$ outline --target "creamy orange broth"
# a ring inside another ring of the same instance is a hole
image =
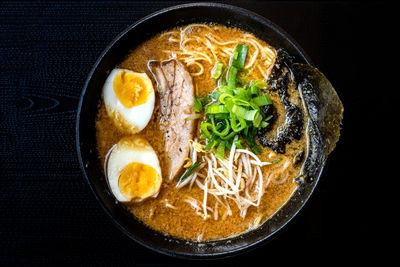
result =
[[[207,240],[225,238],[248,230],[269,218],[286,203],[296,188],[295,178],[298,174],[301,167],[290,164],[287,170],[289,179],[282,180],[279,174],[283,162],[288,158],[291,162],[296,153],[306,148],[305,133],[300,141],[295,140],[287,146],[285,155],[278,155],[268,148],[263,148],[262,154],[258,156],[264,161],[273,161],[282,157],[283,160],[276,164],[262,167],[264,177],[271,175],[272,181],[266,189],[259,207],[250,206],[244,219],[240,217],[238,208],[233,204],[231,206],[233,215],[222,218],[222,213],[216,221],[212,216],[205,220],[200,216],[196,215],[196,211],[184,200],[188,196],[195,198],[201,203],[203,198],[203,191],[195,186],[176,189],[177,180],[170,181],[164,177],[160,192],[156,198],[151,198],[139,203],[124,204],[129,211],[138,219],[151,228],[166,234],[185,239],[198,240]],[[147,67],[148,60],[166,60],[171,55],[162,50],[179,50],[179,43],[167,41],[170,36],[160,34],[143,43],[132,51],[118,67],[138,72],[145,72],[152,80],[154,88],[158,87]],[[110,148],[120,140],[126,134],[116,128],[107,114],[103,103],[100,103],[96,126],[97,142],[100,162],[104,163],[105,157]],[[162,155],[164,150],[164,137],[159,130],[159,125],[155,115],[159,112],[159,101],[157,97],[152,119],[144,130],[138,134],[147,139],[159,156],[161,169],[165,168],[165,160]],[[204,61],[204,75],[193,78],[198,97],[206,95],[216,88],[216,84],[211,75],[211,71],[214,66]],[[222,40],[238,40],[248,33],[236,28],[230,28],[223,26],[213,27],[213,34],[217,36]],[[276,125],[284,119],[284,109],[277,94],[271,93],[271,99],[279,114]],[[198,35],[207,34],[210,29],[199,27],[195,29]],[[214,207],[216,199],[208,197],[208,206]],[[299,99],[298,93],[293,90],[288,92],[293,95],[293,99]],[[196,72],[196,66],[188,66],[189,72]],[[262,78],[261,74],[255,74],[260,79]],[[258,40],[262,44],[266,45],[264,41]]]

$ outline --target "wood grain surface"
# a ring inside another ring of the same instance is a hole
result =
[[[188,262],[160,255],[133,242],[115,227],[96,201],[80,170],[75,149],[75,125],[76,109],[84,82],[92,66],[102,51],[116,35],[140,18],[162,8],[181,3],[176,1],[110,1],[64,2],[60,1],[30,2],[0,1],[0,168],[0,266],[45,265],[176,266],[187,266]],[[344,104],[345,110],[342,137],[327,166],[318,189],[310,202],[294,223],[274,241],[243,255],[222,261],[207,262],[207,265],[219,265],[224,262],[232,266],[243,266],[262,261],[270,263],[277,259],[286,263],[309,261],[317,252],[338,259],[345,255],[355,255],[351,248],[358,247],[368,249],[375,225],[372,220],[372,211],[379,206],[373,199],[374,190],[371,186],[370,171],[354,168],[362,163],[352,156],[357,151],[367,156],[372,151],[365,148],[373,123],[379,120],[378,109],[388,103],[387,95],[373,94],[383,84],[372,78],[383,74],[377,64],[385,65],[385,57],[370,52],[375,46],[385,45],[383,28],[387,23],[387,6],[379,3],[227,1],[227,3],[243,7],[267,17],[291,34],[310,56],[314,63],[331,80]],[[190,262],[191,266],[205,264],[200,262]],[[372,38],[380,42],[373,45]],[[369,103],[372,95],[374,104]]]

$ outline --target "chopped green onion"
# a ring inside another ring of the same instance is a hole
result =
[[[213,92],[210,94],[211,100],[217,100],[221,94],[220,92]]]
[[[266,121],[270,120],[273,116],[274,115],[272,115],[268,116],[265,120]]]
[[[253,127],[254,128],[246,128],[244,132],[244,136],[243,134],[241,135],[242,137],[250,148],[255,154],[259,154],[261,153],[261,149],[259,147],[256,143],[254,139],[257,132],[257,128]]]
[[[268,87],[268,85],[265,81],[261,80],[255,80],[253,84],[257,87],[263,89],[267,89]]]
[[[215,153],[215,156],[222,160],[224,160],[225,156],[225,141],[221,141],[218,146]]]
[[[229,140],[225,140],[225,147],[229,150],[231,150],[232,146],[232,144]]]
[[[218,62],[218,64],[217,62],[213,70],[214,71],[213,74],[213,78],[218,79],[221,75],[223,70],[224,64],[222,62]]]
[[[250,88],[250,93],[253,95],[258,95],[260,93],[260,89],[258,89],[258,87],[254,85],[251,85]]]
[[[259,93],[259,88],[257,86],[253,85],[250,87],[250,93],[253,95],[258,95]]]
[[[227,98],[232,99],[233,97],[231,94],[227,93],[222,93],[219,97],[219,101],[223,104],[225,104],[225,99]]]
[[[232,59],[232,66],[237,67],[235,68],[241,69],[243,68],[246,60],[248,49],[248,45],[238,44],[236,47],[233,58]]]
[[[218,86],[217,90],[222,93],[224,93],[228,91],[228,86],[224,85],[219,87]]]
[[[248,110],[245,108],[244,108],[241,106],[234,104],[232,108],[232,112],[239,117],[244,118],[246,117]]]
[[[257,105],[251,100],[249,103],[250,107],[254,109],[255,110],[256,110],[261,113],[261,110],[259,106]]]
[[[227,80],[222,77],[226,77],[226,75],[228,68],[225,68],[225,69],[222,74],[220,80],[219,78],[217,83],[219,87],[223,86],[227,86]]]
[[[209,104],[219,98],[219,97],[221,93],[217,91],[211,93],[207,96],[206,97],[198,98],[197,99],[201,102],[202,106],[203,107]]]
[[[229,89],[234,89],[236,84],[236,77],[238,70],[236,67],[232,66],[229,69],[228,76],[227,85]]]
[[[249,95],[249,91],[243,88],[238,87],[234,89],[234,91],[235,97],[236,97],[243,100],[250,100],[251,96]]]
[[[258,128],[259,127],[262,120],[262,115],[258,112],[256,113],[255,114],[253,121],[254,126]]]
[[[236,77],[236,82],[238,86],[243,87],[241,88],[247,87],[247,82],[241,79],[241,76],[243,72],[242,70]]]
[[[198,98],[194,98],[194,111],[197,112],[201,112],[202,108],[203,110],[203,105],[200,99]]]
[[[229,122],[226,118],[225,121],[225,126],[224,131],[223,129],[220,133],[218,130],[216,126],[215,125],[214,119],[212,116],[211,118],[213,130],[213,133],[217,135],[222,137],[227,135],[228,134],[230,129],[231,129],[230,126]]]
[[[194,171],[197,167],[198,167],[199,163],[200,162],[196,161],[180,178],[178,182],[178,184],[182,182],[188,178]]]
[[[258,106],[263,106],[267,105],[272,104],[272,102],[269,95],[267,94],[263,94],[265,95],[262,95],[255,97],[252,99],[254,103]]]
[[[275,160],[272,162],[272,164],[276,164],[280,162],[281,160],[282,162],[282,158],[279,158]]]
[[[232,102],[232,98],[228,98],[224,101],[226,102],[224,103],[227,110],[231,113],[232,113],[232,109],[234,105],[233,100]]]
[[[231,133],[226,136],[222,137],[220,138],[224,140],[229,140],[233,138],[237,133],[233,131]]]
[[[206,107],[206,114],[214,114],[225,113],[229,113],[229,112],[224,105],[211,105]]]
[[[244,119],[240,117],[237,117],[235,114],[231,113],[230,115],[231,123],[231,127],[234,132],[239,132],[244,129],[247,125]],[[239,125],[240,125],[239,127],[237,123],[236,120],[237,118],[239,121]]]
[[[236,147],[237,148],[242,149],[243,147],[241,144],[242,140],[235,140],[234,143]]]
[[[257,144],[253,144],[255,145],[250,146],[250,148],[254,153],[258,155],[259,154],[263,151],[261,149]]]
[[[252,80],[249,84],[243,76],[248,74],[248,70],[244,69],[249,47],[243,44],[236,45],[236,47],[229,66],[224,66],[223,62],[217,62],[212,71],[212,75],[217,81],[218,86],[216,90],[204,98],[195,99],[195,111],[198,112],[204,111],[206,115],[206,121],[200,124],[201,132],[201,139],[206,141],[206,145],[204,149],[208,152],[216,146],[216,157],[223,159],[225,156],[225,148],[231,149],[232,144],[239,148],[243,148],[242,140],[254,153],[259,154],[261,151],[255,140],[256,135],[259,129],[267,127],[272,116],[265,117],[261,107],[272,103],[270,96],[263,91],[268,88],[268,84],[262,80]],[[234,141],[237,135],[240,139]]]
[[[249,121],[253,121],[256,116],[256,114],[260,114],[258,110],[247,110],[247,109],[237,105],[233,105],[232,112],[239,117],[240,117],[244,119]]]
[[[233,103],[238,105],[245,106],[251,106],[251,103],[248,101],[247,101],[236,97],[232,99]]]
[[[253,121],[253,125],[254,123],[254,121],[259,114],[261,116],[259,111],[257,110],[249,110],[251,111],[247,111],[244,118],[245,119],[249,121]],[[254,126],[258,127],[257,125]],[[262,120],[262,117],[261,118]]]
[[[211,128],[212,130],[213,126],[212,124],[207,122],[202,122],[204,123],[201,123],[200,127],[202,131],[206,136],[206,137],[210,137],[211,135],[211,134],[208,130],[208,128]]]
[[[264,128],[268,126],[270,124],[268,122],[264,121],[261,122],[261,127]]]
[[[218,144],[217,136],[214,133],[210,138],[207,145],[204,148],[205,151],[209,151],[213,148]]]
[[[219,114],[214,114],[214,118],[216,119],[223,120],[225,119],[229,119],[229,113],[217,113]]]

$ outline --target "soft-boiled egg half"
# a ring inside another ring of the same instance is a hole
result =
[[[162,181],[161,170],[158,158],[155,152],[149,143],[143,138],[137,136],[123,137],[114,147],[109,156],[106,170],[106,174],[110,188],[117,200],[121,202],[138,202],[152,196],[156,197],[160,189]]]
[[[103,89],[103,98],[108,115],[113,119],[115,125],[121,130],[131,133],[137,133],[146,127],[152,115],[155,101],[155,95],[152,83],[146,73],[139,73],[124,69],[113,69],[106,80]]]

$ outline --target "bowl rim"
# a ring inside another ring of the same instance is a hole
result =
[[[292,36],[290,35],[279,26],[268,19],[254,12],[241,7],[227,4],[208,2],[195,2],[191,3],[181,4],[163,8],[139,19],[127,27],[116,36],[103,50],[93,65],[87,76],[80,95],[77,109],[75,129],[76,150],[81,170],[90,189],[102,208],[111,220],[117,227],[121,231],[131,239],[143,246],[151,250],[165,255],[183,259],[203,260],[208,259],[225,258],[239,255],[254,249],[266,243],[267,240],[271,240],[277,236],[297,215],[309,201],[318,183],[324,168],[324,165],[317,176],[309,193],[297,210],[278,228],[268,235],[257,241],[250,243],[246,247],[241,247],[228,251],[205,254],[200,254],[180,252],[153,246],[148,243],[129,231],[116,220],[105,205],[91,182],[85,169],[85,165],[83,161],[80,142],[80,129],[81,113],[84,97],[93,75],[100,64],[111,48],[125,35],[139,25],[157,16],[173,11],[181,9],[186,9],[199,7],[208,8],[217,8],[227,10],[236,13],[241,13],[252,17],[252,19],[265,25],[266,24],[275,32],[282,36],[285,40],[289,42],[292,47],[299,52],[306,64],[313,65],[312,61],[308,55]]]

